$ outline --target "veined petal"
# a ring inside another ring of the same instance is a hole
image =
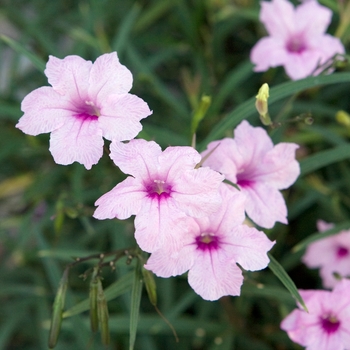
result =
[[[293,32],[297,24],[294,11],[294,6],[289,1],[283,0],[274,0],[270,2],[265,1],[261,2],[260,22],[264,23],[268,33],[272,36],[282,38],[287,38],[289,34]]]
[[[234,261],[241,265],[246,270],[257,271],[266,268],[269,263],[269,259],[267,253],[273,246],[275,242],[270,241],[264,233],[253,228],[243,225],[241,225],[236,227],[234,231],[232,231],[230,235],[225,236],[225,250],[229,252],[227,255],[233,256]]]
[[[184,273],[190,269],[193,265],[195,256],[193,251],[197,248],[193,245],[188,245],[178,250],[172,250],[165,246],[159,249],[152,253],[144,267],[150,270],[158,276],[166,278],[172,276],[180,275]]]
[[[145,181],[152,179],[152,175],[157,175],[158,163],[158,158],[162,151],[160,146],[153,141],[146,141],[142,139],[134,139],[127,143],[112,142],[110,146],[110,157],[119,168],[125,173],[144,180]]]
[[[75,55],[71,55],[64,58],[65,59],[60,59],[53,56],[49,56],[49,61],[48,61],[44,72],[53,88],[60,94],[68,96],[72,102],[76,102],[78,104],[88,99],[88,94],[89,76],[92,65],[92,61],[87,61],[80,57]]]
[[[215,212],[219,207],[221,203],[221,197],[218,190],[224,178],[224,176],[217,172],[210,169],[211,168],[204,167],[196,170],[184,172],[179,180],[174,184],[173,189],[172,196],[176,201],[178,209],[185,211],[187,215],[195,217],[201,217]]]
[[[116,52],[111,52],[113,53],[104,54],[98,57],[91,68],[89,79],[89,96],[94,96],[97,105],[102,105],[107,97],[112,94],[124,94],[130,91],[133,81],[131,72],[126,67],[120,63]]]
[[[261,159],[261,163],[256,172],[253,180],[255,180],[267,183],[278,189],[285,189],[291,186],[296,180],[300,173],[300,167],[295,158],[295,151],[299,146],[293,143],[278,143],[274,148],[267,152],[265,156]]]
[[[158,159],[160,166],[160,175],[162,175],[166,181],[170,183],[174,181],[180,177],[184,171],[189,170],[195,171],[194,169],[196,165],[200,162],[201,158],[200,154],[192,147],[182,146],[178,146],[176,147],[169,147],[165,149]],[[170,164],[172,166],[163,166]]]
[[[216,300],[223,296],[228,295],[236,296],[240,294],[240,289],[243,282],[242,272],[235,263],[220,259],[220,252],[212,251],[211,252],[207,251],[203,252],[199,251],[196,255],[193,267],[189,270],[188,277],[188,281],[190,285],[198,295],[199,294],[204,300]]]
[[[302,31],[306,36],[310,37],[317,36],[326,32],[327,29],[331,22],[332,15],[332,11],[328,8],[320,5],[316,0],[312,0],[302,3],[296,7],[295,12],[295,16],[297,20],[298,25],[298,29]]]
[[[286,43],[283,39],[279,38],[271,37],[264,37],[257,42],[253,47],[250,54],[250,59],[253,64],[255,64],[254,71],[257,72],[263,72],[271,68],[284,65],[284,64],[288,58],[288,54],[286,50]]]
[[[141,249],[147,252],[152,253],[161,248],[167,245],[172,245],[177,235],[180,235],[187,230],[185,214],[175,208],[171,200],[164,201],[149,198],[147,201],[143,200],[141,210],[135,218],[135,238]]]
[[[146,103],[140,98],[131,94],[122,94],[120,95],[112,95],[107,98],[101,108],[99,120],[99,125],[103,132],[103,135],[106,139],[116,141],[123,141],[133,139],[142,130],[142,126],[139,121],[152,113]]]
[[[65,96],[59,95],[52,87],[41,87],[28,94],[22,101],[21,108],[24,114],[20,119],[16,126],[18,128],[27,134],[35,136],[42,133],[47,133],[55,130],[63,126],[68,119],[71,118],[73,113],[70,109],[72,106]]]
[[[210,152],[212,152],[208,157],[203,163],[203,166],[207,166],[214,170],[218,171],[223,174],[224,174],[227,179],[234,183],[238,182],[236,178],[237,171],[237,167],[232,156],[234,154],[238,154],[237,146],[234,140],[230,138],[224,138],[223,140],[215,141],[208,144],[207,148],[208,149],[201,153],[202,158],[206,157]]]
[[[283,196],[278,190],[266,184],[252,183],[248,186],[242,187],[241,190],[247,197],[246,206],[246,211],[250,218],[257,224],[262,227],[268,228],[272,228],[276,221],[287,224],[287,210]]]
[[[73,117],[66,120],[64,125],[51,133],[49,149],[53,156],[56,163],[64,165],[70,164],[76,161],[84,165],[87,169],[91,169],[92,165],[96,164],[102,156],[103,152],[103,144],[102,133],[98,126],[97,120],[88,118],[77,118]]]
[[[123,220],[133,215],[137,215],[141,209],[142,201],[147,194],[145,192],[141,183],[133,177],[127,177],[126,179],[113,188],[113,189],[102,196],[94,204],[98,206],[93,215],[96,219],[110,219],[117,218]]]

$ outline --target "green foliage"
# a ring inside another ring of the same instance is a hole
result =
[[[55,320],[53,332],[62,327],[55,349],[103,349],[110,339],[110,348],[151,350],[164,349],[199,350],[296,349],[279,326],[280,321],[295,305],[294,297],[300,301],[296,288],[321,288],[317,274],[301,265],[300,256],[310,242],[349,227],[350,201],[349,128],[336,122],[335,115],[338,110],[350,111],[348,92],[350,77],[347,66],[337,73],[290,82],[280,67],[261,74],[253,73],[249,57],[250,49],[263,34],[258,20],[259,2],[254,0],[240,1],[190,0],[81,0],[77,1],[3,0],[0,6],[1,37],[0,44],[0,287],[1,316],[0,323],[0,349],[47,349],[53,304]],[[185,276],[162,279],[143,275],[138,254],[114,256],[81,261],[70,268],[67,291],[67,276],[60,282],[66,266],[81,258],[125,250],[135,246],[132,220],[121,221],[113,220],[98,221],[92,218],[95,200],[126,177],[105,157],[88,172],[79,163],[64,167],[54,163],[48,148],[48,135],[33,137],[25,135],[14,127],[21,115],[20,105],[23,97],[34,89],[48,84],[43,72],[49,54],[60,58],[74,54],[93,60],[103,53],[118,50],[120,61],[132,71],[134,79],[132,92],[147,101],[154,114],[142,122],[144,127],[139,137],[157,141],[161,146],[190,144],[195,129],[199,150],[203,150],[210,141],[232,135],[233,128],[244,118],[259,126],[259,116],[255,109],[255,95],[265,81],[270,85],[269,113],[276,128],[267,129],[275,142],[295,142],[301,145],[298,152],[302,173],[296,184],[284,192],[289,212],[289,225],[277,225],[266,233],[276,242],[269,270],[245,273],[245,280],[240,297],[225,297],[216,302],[205,302],[188,285]],[[103,339],[90,331],[89,300],[90,283],[98,283],[96,305]],[[315,233],[317,218],[336,223],[336,227],[321,234]],[[95,280],[90,282],[91,272],[96,264],[101,267]],[[155,289],[159,309],[171,327],[155,310]],[[171,326],[175,330],[180,342],[176,343]],[[53,333],[51,346],[57,341]]]

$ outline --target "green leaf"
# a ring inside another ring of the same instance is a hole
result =
[[[335,148],[319,152],[306,158],[301,160],[300,163],[301,172],[300,176],[308,174],[325,166],[332,164],[336,162],[350,158],[350,144],[345,144]]]
[[[29,59],[32,63],[40,72],[44,72],[46,64],[43,60],[29,51],[23,46],[19,43],[9,37],[5,35],[0,35],[0,39],[2,40],[8,45],[15,51],[18,53],[23,55]]]
[[[141,264],[139,259],[137,262],[135,269],[134,278],[131,297],[131,301],[130,322],[130,329],[129,333],[130,335],[129,346],[129,350],[133,350],[136,338],[137,329],[139,316],[140,303],[141,299],[142,287],[143,283],[141,271]]]
[[[297,252],[305,248],[311,243],[320,239],[322,239],[332,235],[341,232],[339,231],[350,229],[350,221],[347,221],[340,224],[336,225],[332,228],[328,230],[320,232],[317,232],[311,235],[297,244],[297,245],[293,247],[292,252],[296,253]]]
[[[120,278],[115,282],[105,289],[104,293],[105,295],[106,301],[112,300],[128,291],[130,289],[133,282],[132,273],[128,273]],[[83,312],[89,310],[90,304],[89,298],[87,298],[63,313],[63,318],[70,317]]]
[[[270,262],[268,266],[270,269],[275,275],[282,283],[296,300],[299,302],[306,312],[308,312],[308,310],[296,287],[294,283],[284,269],[275,259],[272,255],[268,253],[269,258]]]
[[[287,97],[317,86],[350,82],[350,73],[335,73],[330,75],[324,76],[311,77],[304,79],[285,83],[275,86],[270,89],[269,105],[275,102]],[[240,105],[219,122],[208,135],[201,145],[201,150],[210,142],[218,139],[223,136],[228,129],[231,129],[244,119],[247,119],[257,113],[255,107],[255,96]]]

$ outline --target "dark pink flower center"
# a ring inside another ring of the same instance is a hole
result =
[[[159,199],[163,198],[167,198],[171,196],[171,191],[172,187],[164,181],[162,180],[156,179],[151,183],[146,186],[146,190],[148,194],[148,197],[153,198],[159,198]]]
[[[333,333],[337,331],[340,325],[340,323],[338,319],[334,316],[330,314],[326,316],[321,318],[321,325],[324,331],[329,334]]]
[[[85,101],[85,104],[79,107],[77,110],[76,114],[74,114],[75,117],[80,119],[87,120],[92,120],[97,119],[100,115],[100,111],[98,107],[91,101]]]
[[[219,242],[218,237],[211,233],[202,233],[201,235],[196,237],[196,241],[197,247],[199,250],[207,251],[205,250],[214,250],[218,248],[219,244]]]
[[[243,179],[239,180],[238,178],[237,185],[240,187],[250,187],[253,182],[253,181]]]
[[[307,47],[304,41],[299,37],[297,36],[292,38],[287,42],[286,47],[286,48],[288,52],[300,54],[301,53],[307,49]]]
[[[337,247],[337,257],[340,258],[346,257],[349,253],[348,249],[342,246],[338,246],[340,247]]]

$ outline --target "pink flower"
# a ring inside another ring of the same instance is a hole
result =
[[[261,1],[260,21],[264,24],[269,36],[260,39],[251,51],[251,61],[256,65],[254,69],[257,72],[267,71],[269,67],[284,66],[287,74],[293,80],[304,78],[312,74],[318,65],[324,63],[336,54],[343,54],[345,51],[341,41],[337,38],[333,37],[325,32],[331,21],[332,14],[331,10],[318,4],[315,0],[305,2],[294,8],[292,4],[286,0],[272,0],[271,2]]]
[[[340,281],[334,277],[334,273],[337,273],[341,276],[350,276],[350,229],[331,236],[315,241],[309,245],[304,256],[303,256],[302,261],[310,268],[320,268],[320,274],[325,288],[332,288]],[[325,231],[332,228],[333,224],[327,223],[319,219],[317,226],[320,231]]]
[[[16,126],[27,134],[35,136],[39,134],[51,132],[50,143],[50,150],[56,163],[66,165],[76,161],[82,164],[88,169],[98,162],[103,153],[103,137],[109,140],[119,141],[132,139],[141,131],[142,127],[140,120],[152,114],[146,103],[138,97],[128,93],[132,85],[132,75],[126,67],[120,64],[116,52],[100,56],[94,63],[85,60],[78,56],[68,56],[63,59],[50,56],[45,71],[48,80],[52,87],[42,87],[33,91],[24,98],[21,108],[24,113]]]
[[[188,281],[196,293],[206,300],[216,300],[225,295],[240,296],[240,288],[243,282],[242,270],[235,264],[237,263],[245,269],[254,271],[263,269],[268,265],[269,259],[266,253],[275,244],[269,240],[264,233],[242,224],[245,218],[244,209],[245,196],[237,190],[233,191],[228,190],[227,186],[221,185],[221,191],[223,202],[219,210],[209,216],[192,219],[188,226],[188,230],[180,232],[177,238],[177,244],[164,246],[152,253],[145,267],[161,277],[167,277],[180,275],[189,270]]]
[[[306,350],[341,350],[350,349],[350,280],[343,280],[336,286],[332,292],[320,290],[299,290],[300,294],[304,301],[307,307],[309,312],[304,311],[300,305],[298,305],[300,309],[293,310],[281,323],[281,328],[287,332],[292,341],[306,347]]]
[[[294,183],[300,172],[299,164],[295,159],[295,151],[299,146],[293,143],[280,143],[274,146],[270,138],[264,129],[260,127],[251,127],[247,121],[242,121],[236,128],[234,132],[234,139],[226,138],[219,141],[214,141],[209,144],[207,150],[201,155],[204,156],[214,150],[203,164],[225,175],[226,179],[239,186],[240,190],[247,196],[246,208],[246,212],[253,221],[261,227],[272,228],[277,221],[287,224],[287,210],[284,199],[279,190],[286,189]]]
[[[111,143],[111,157],[115,163],[124,173],[132,175],[111,190],[96,201],[97,208],[93,216],[98,219],[110,219],[114,218],[125,219],[135,214],[135,237],[141,249],[151,252],[163,245],[165,241],[171,240],[186,228],[186,222],[187,216],[199,217],[207,215],[217,210],[221,203],[221,199],[218,188],[223,179],[222,175],[208,168],[195,169],[196,164],[200,163],[201,157],[196,150],[190,147],[169,147],[163,152],[158,144],[139,139],[125,143]]]

